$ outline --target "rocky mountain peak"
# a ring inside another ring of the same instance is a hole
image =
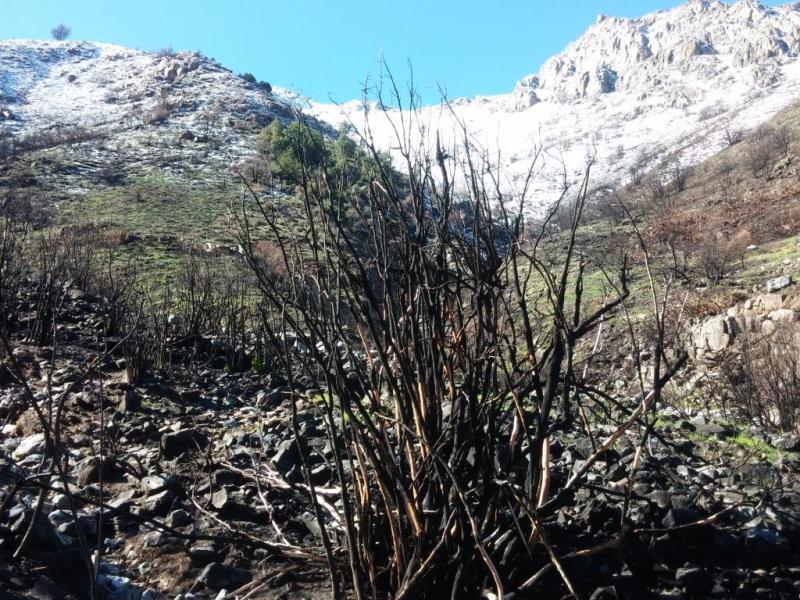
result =
[[[601,16],[582,36],[544,64],[538,74],[526,77],[517,84],[514,95],[516,108],[523,111],[542,99],[560,102],[568,102],[623,90],[651,91],[669,87],[688,76],[723,78],[730,76],[750,79],[755,86],[766,86],[775,82],[777,68],[796,57],[800,49],[800,14],[797,3],[776,8],[766,7],[755,0],[744,0],[731,4],[713,0],[690,0],[675,9],[657,12],[634,19]]]

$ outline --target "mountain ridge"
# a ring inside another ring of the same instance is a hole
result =
[[[581,36],[544,63],[538,73],[522,78],[508,94],[453,100],[446,105],[421,106],[414,120],[430,148],[436,131],[447,145],[455,145],[462,122],[503,175],[504,192],[519,191],[534,158],[539,161],[535,179],[531,181],[529,211],[538,214],[560,195],[564,180],[577,179],[589,155],[596,157],[594,185],[609,188],[625,182],[632,170],[650,169],[671,157],[692,165],[724,147],[728,131],[752,129],[800,97],[800,3],[768,8],[753,0],[727,4],[713,0],[692,0],[675,8],[632,19],[602,16]],[[322,123],[336,126],[348,122],[360,130],[366,125],[359,100],[339,105],[315,102],[277,87],[270,93],[196,52],[145,52],[105,43],[7,40],[0,41],[0,142],[12,143],[72,126],[98,130],[106,141],[82,147],[99,162],[130,155],[168,173],[194,164],[213,177],[256,157],[255,136],[272,119],[292,120],[301,104]],[[380,146],[390,150],[394,130],[389,120],[400,118],[397,110],[389,109],[386,114],[372,110],[371,131]]]
[[[80,130],[77,142],[89,141],[82,150],[98,160],[111,160],[120,156],[137,154],[152,166],[177,171],[189,164],[202,165],[211,176],[255,155],[254,140],[259,130],[276,118],[288,120],[295,115],[293,103],[282,96],[279,90],[272,92],[231,72],[219,63],[196,52],[145,52],[107,43],[75,41],[3,40],[0,44],[0,141],[12,146],[39,148],[48,146],[42,139],[74,141],[70,130]],[[164,160],[165,153],[175,160]],[[91,143],[102,138],[103,143]]]
[[[611,188],[626,181],[632,169],[650,169],[671,156],[693,165],[724,147],[728,131],[752,129],[800,97],[800,5],[794,3],[772,8],[751,0],[727,4],[717,1],[692,0],[677,7],[632,19],[602,16],[581,36],[545,62],[539,72],[523,78],[509,94],[456,99],[444,105],[425,106],[417,112],[418,127],[429,133],[426,144],[433,144],[433,131],[439,132],[447,144],[454,145],[461,123],[505,175],[505,191],[518,190],[526,181],[530,160],[537,156],[542,166],[531,190],[536,199],[530,209],[539,213],[560,194],[564,171],[572,181],[581,175],[588,154],[596,157],[595,185]],[[329,122],[351,121],[358,129],[366,126],[355,102],[340,106],[312,103],[313,113]],[[387,119],[375,117],[370,124],[371,132],[382,145],[389,148],[393,129]],[[387,118],[397,120],[400,113],[390,109]]]

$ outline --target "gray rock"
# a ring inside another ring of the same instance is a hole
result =
[[[68,497],[64,494],[58,493],[53,496],[52,503],[55,508],[62,510],[70,510],[70,505]]]
[[[100,574],[97,579],[98,583],[102,588],[108,598],[115,599],[130,598],[139,596],[134,587],[128,578],[115,575],[110,575]]]
[[[198,577],[197,581],[214,590],[229,589],[235,589],[251,580],[251,575],[245,570],[218,562],[212,562],[205,567]]]
[[[776,323],[791,323],[796,320],[796,316],[795,312],[791,309],[787,308],[781,308],[773,311],[769,313],[768,318],[772,321]]]
[[[761,325],[760,331],[763,335],[768,337],[773,335],[777,329],[775,322],[770,319],[765,319]]]
[[[27,437],[22,440],[12,453],[12,458],[19,460],[26,457],[35,452],[40,452],[44,445],[44,433],[37,433]]]
[[[190,524],[192,520],[189,514],[185,511],[181,509],[177,509],[170,512],[167,518],[167,523],[172,527],[182,527]]]
[[[204,566],[214,562],[219,562],[223,560],[223,556],[211,545],[207,543],[199,543],[190,547],[188,551],[192,563],[196,566]]]
[[[713,420],[707,421],[702,416],[692,420],[698,434],[709,436],[715,436],[723,439],[731,436],[735,434],[735,430],[732,426]]]
[[[738,326],[734,318],[724,315],[717,315],[692,328],[693,344],[695,348],[713,353],[719,352],[727,348],[732,342],[737,331]]]
[[[263,395],[259,394],[260,400],[259,405],[263,404],[269,407],[275,407],[279,405],[284,401],[291,397],[292,389],[288,386],[280,386],[272,390],[266,391]]]
[[[78,470],[77,482],[79,486],[83,487],[92,483],[96,483],[102,479],[107,480],[113,476],[115,468],[115,462],[113,458],[107,457],[101,460],[99,457],[92,457],[83,461],[77,466]]]
[[[150,475],[143,477],[140,483],[145,495],[150,495],[166,489],[166,481],[164,477],[160,475]]]
[[[311,481],[314,485],[322,485],[330,482],[332,475],[331,469],[326,464],[322,463],[314,466],[311,469],[310,475]]]
[[[800,437],[793,434],[787,434],[773,438],[772,445],[776,448],[787,451],[800,451]]]
[[[78,515],[77,526],[71,515],[69,521],[58,525],[57,530],[64,535],[71,537],[78,537],[78,529],[85,537],[92,538],[96,537],[98,532],[98,522],[96,517],[92,515]]]
[[[217,511],[222,512],[232,501],[229,497],[229,492],[225,489],[220,489],[212,494],[211,500],[211,504]]]
[[[316,518],[315,515],[309,512],[307,512],[300,516],[300,521],[308,531],[312,535],[318,539],[322,539],[322,531]]]
[[[72,517],[71,513],[67,510],[63,510],[59,509],[53,511],[48,514],[48,520],[56,527],[63,524],[71,521]]]
[[[170,490],[165,490],[161,492],[147,497],[142,504],[142,510],[148,514],[159,516],[165,516],[169,511],[175,498],[175,494]]]
[[[38,546],[45,548],[56,549],[62,548],[67,546],[71,543],[69,539],[64,537],[57,529],[58,523],[53,522],[49,515],[40,514],[32,530],[32,541]],[[24,508],[26,509],[18,515],[15,522],[10,527],[11,532],[21,535],[28,527],[33,514],[33,509]]]
[[[767,281],[766,288],[768,293],[773,293],[783,289],[791,285],[792,283],[792,277],[785,275],[778,277],[774,278]]]
[[[761,295],[754,298],[753,303],[753,307],[756,312],[764,315],[775,310],[782,308],[783,302],[781,295],[773,293]]]
[[[298,462],[295,440],[285,440],[279,444],[276,454],[273,456],[272,461],[280,472],[285,474],[291,470]]]
[[[194,429],[186,429],[175,432],[163,434],[160,444],[161,455],[164,459],[169,460],[176,458],[185,452],[191,452],[205,448],[208,444],[208,440],[204,434]]]
[[[179,494],[183,491],[182,485],[177,477],[173,475],[160,474],[158,475],[148,475],[141,480],[141,485],[142,489],[147,496],[161,491],[167,489]]]
[[[118,411],[124,413],[129,413],[139,411],[141,408],[141,398],[138,393],[133,389],[129,388],[125,390],[124,395],[117,408]]]
[[[664,509],[671,506],[671,500],[670,496],[666,491],[662,490],[654,490],[650,495],[650,500],[654,502],[659,508]]]
[[[268,516],[264,510],[260,510],[248,504],[240,491],[230,490],[223,488],[213,493],[211,499],[211,504],[217,512],[223,519],[239,521],[246,521],[259,523],[265,522]]]

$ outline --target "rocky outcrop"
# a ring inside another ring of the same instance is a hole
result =
[[[776,292],[788,287],[792,284],[792,277],[787,275],[783,275],[769,280],[766,285],[767,287],[767,292],[772,293]]]
[[[735,338],[737,331],[739,331],[739,325],[735,318],[727,315],[717,315],[698,324],[692,330],[692,338],[694,351],[696,356],[701,358],[710,355],[715,355],[729,347]]]
[[[787,282],[791,285],[791,277],[781,277],[768,281],[767,290],[780,289],[783,293],[768,293],[757,295],[730,308],[723,314],[716,315],[694,324],[690,327],[690,349],[694,358],[699,359],[713,360],[719,357],[720,353],[731,347],[740,334],[750,334],[771,336],[779,329],[790,334],[800,348],[800,292],[796,287],[788,288],[782,285]]]
[[[534,76],[530,76],[517,83],[513,92],[513,108],[518,111],[527,109],[539,102],[539,98],[536,94],[536,89],[538,86],[538,77]]]
[[[616,18],[601,16],[588,31],[564,51],[546,62],[539,73],[541,97],[564,101],[638,87],[648,90],[696,79],[707,79],[709,75],[720,76],[737,68],[760,68],[767,64],[780,65],[792,60],[796,55],[800,38],[800,13],[795,5],[773,8],[745,0],[729,4],[717,1],[692,1],[672,10],[661,11],[635,19]],[[614,85],[610,85],[609,73],[614,73]]]

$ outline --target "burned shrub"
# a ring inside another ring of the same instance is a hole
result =
[[[748,333],[742,336],[735,347],[726,357],[719,371],[719,376],[716,380],[716,392],[722,400],[726,409],[762,430],[787,432],[800,430],[800,348],[795,330],[788,325],[778,327],[771,335]]]

